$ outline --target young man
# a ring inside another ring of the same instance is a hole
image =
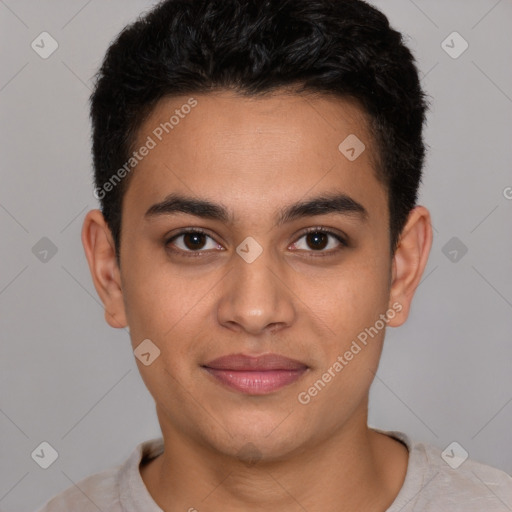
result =
[[[105,319],[113,328],[129,327],[132,345],[143,380],[153,396],[163,437],[140,444],[124,464],[87,478],[47,503],[43,512],[72,511],[307,511],[312,512],[503,511],[512,506],[512,478],[503,472],[468,459],[455,470],[446,463],[437,448],[412,441],[406,434],[367,428],[368,395],[379,361],[386,327],[404,324],[429,254],[432,237],[429,211],[416,203],[424,156],[422,133],[426,106],[412,55],[381,13],[360,0],[167,0],[122,32],[107,53],[92,97],[93,147],[96,190],[102,209],[88,212],[81,235],[95,286],[105,306]]]

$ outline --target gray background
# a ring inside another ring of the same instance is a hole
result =
[[[0,334],[1,338],[0,429],[0,508],[6,511],[31,510],[87,475],[123,462],[138,442],[160,435],[152,400],[139,375],[126,331],[112,329],[103,320],[103,311],[92,284],[80,240],[80,228],[86,211],[98,205],[93,196],[87,103],[92,79],[111,40],[123,26],[155,2],[139,0],[7,1],[0,1],[1,64],[0,87],[1,128],[0,247]],[[512,1],[508,0],[390,0],[376,3],[389,17],[394,26],[408,35],[408,42],[418,59],[424,86],[433,100],[425,136],[430,146],[421,200],[432,212],[436,240],[407,325],[388,330],[382,362],[371,392],[370,425],[400,431],[443,449],[455,439],[469,452],[470,457],[512,473],[512,271],[512,239],[511,234],[512,188]],[[44,440],[60,453],[56,462],[45,471],[32,460],[31,453]],[[45,61],[31,47],[31,42],[45,30],[57,40],[60,47]],[[455,60],[440,45],[455,30],[469,43],[469,48]],[[57,247],[57,253],[43,262],[31,250],[45,236]],[[469,250],[461,259],[463,245]]]

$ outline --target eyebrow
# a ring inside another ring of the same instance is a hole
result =
[[[333,194],[326,194],[286,206],[278,210],[277,226],[300,218],[334,213],[342,215],[353,216],[365,221],[368,217],[368,213],[364,206],[349,196],[343,193],[335,193]],[[169,215],[177,213],[184,213],[207,219],[216,220],[228,224],[233,224],[234,218],[233,214],[222,204],[173,193],[169,195],[162,201],[151,206],[143,216],[148,219],[163,215]]]

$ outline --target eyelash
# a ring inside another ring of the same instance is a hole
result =
[[[341,235],[326,228],[318,226],[306,229],[297,239],[297,241],[310,233],[320,233],[332,236],[339,242],[341,246],[335,249],[316,251],[312,250],[307,252],[316,253],[313,257],[323,257],[332,256],[336,254],[344,248],[348,247],[348,243],[345,238]],[[167,239],[164,244],[172,252],[181,256],[188,257],[203,257],[203,254],[207,251],[203,250],[191,251],[192,250],[185,251],[181,249],[176,249],[171,247],[172,242],[179,237],[186,234],[202,234],[214,240],[207,232],[200,228],[187,228]]]

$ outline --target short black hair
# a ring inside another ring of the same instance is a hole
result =
[[[122,30],[110,46],[95,79],[94,89],[91,95],[92,146],[96,197],[100,199],[102,212],[113,236],[118,264],[120,260],[122,200],[133,172],[118,182],[111,181],[115,173],[130,159],[140,126],[160,100],[167,97],[231,90],[246,96],[262,95],[292,87],[298,92],[323,93],[356,101],[366,115],[378,158],[375,173],[387,190],[390,219],[390,242],[393,253],[409,213],[416,205],[425,152],[422,132],[427,104],[413,56],[405,44],[401,33],[391,28],[385,15],[362,0],[165,0]]]

